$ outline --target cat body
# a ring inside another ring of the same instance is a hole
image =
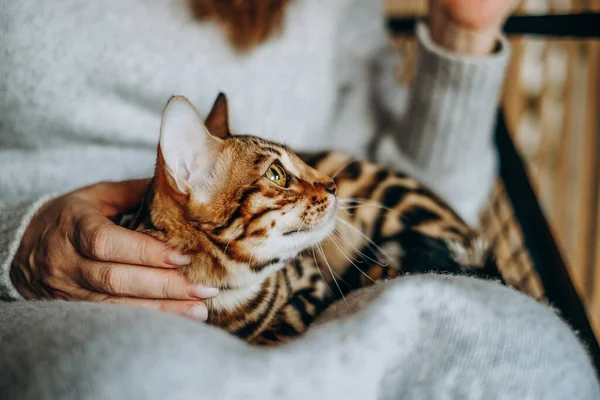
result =
[[[502,279],[486,246],[459,216],[442,200],[415,180],[391,169],[335,152],[297,155],[285,146],[248,135],[232,135],[229,129],[226,98],[220,94],[204,124],[191,104],[183,97],[174,97],[168,103],[163,117],[155,176],[130,227],[149,234],[192,256],[192,263],[181,270],[190,282],[220,288],[220,295],[206,302],[209,309],[209,322],[253,344],[275,344],[301,334],[330,304],[348,293],[377,281],[411,273],[435,272],[473,275],[485,278]]]

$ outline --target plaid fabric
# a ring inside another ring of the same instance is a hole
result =
[[[524,242],[523,234],[518,221],[515,217],[510,201],[507,196],[502,182],[499,180],[482,214],[480,221],[480,229],[483,235],[493,246],[499,268],[507,284],[541,302],[547,302],[543,287]]]

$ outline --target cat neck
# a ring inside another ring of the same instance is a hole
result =
[[[156,180],[154,178],[144,194],[140,208],[129,225],[130,229],[141,230],[166,242],[174,248],[183,249],[185,253],[192,255],[192,261],[190,265],[181,268],[188,281],[195,284],[200,284],[221,289],[219,295],[212,299],[205,301],[210,311],[226,312],[236,310],[260,294],[262,288],[268,280],[286,265],[287,259],[276,258],[269,260],[251,260],[247,262],[234,260],[227,253],[227,246],[224,247],[209,234],[192,225],[179,224],[177,232],[171,232],[158,229],[153,220],[150,211],[150,206],[155,198],[155,190]],[[249,262],[253,262],[250,269]],[[175,205],[170,208],[175,209]]]
[[[211,299],[205,301],[209,311],[227,312],[236,310],[237,309],[257,296],[263,287],[264,282],[259,282],[246,286],[221,290],[217,296]]]
[[[245,268],[235,268],[235,266],[230,266],[229,270],[234,272],[230,273],[229,281],[235,282],[235,286],[228,286],[221,289],[217,297],[210,299],[206,303],[210,311],[232,311],[242,306],[259,295],[262,290],[266,290],[265,285],[268,286],[273,283],[276,279],[268,279],[276,276],[278,271],[284,268],[288,260],[275,260],[270,263],[266,264],[258,273],[252,272]]]

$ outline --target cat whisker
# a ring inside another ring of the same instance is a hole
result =
[[[396,211],[393,209],[385,206],[378,202],[372,200],[356,198],[348,198],[342,199],[338,198],[338,201],[343,204],[346,203],[348,204],[339,208],[344,209],[357,208],[363,205],[370,205],[382,209],[389,211]]]
[[[346,285],[346,286],[351,287],[351,286],[347,281],[343,279],[341,275],[334,270],[332,271],[335,276],[337,276],[338,280],[339,280]]]
[[[337,199],[343,202],[363,203],[373,203],[382,204],[376,200],[364,198],[358,198],[349,197],[345,198],[339,198]]]
[[[309,229],[310,232],[314,232],[321,228],[325,225],[326,221],[325,219],[315,226],[311,226]]]
[[[319,265],[316,259],[316,257],[314,247],[312,247],[311,250],[312,250],[313,258],[315,263],[315,267],[316,267],[323,281],[326,285],[332,295],[333,295],[333,292],[331,288],[325,279],[323,275]]]
[[[343,247],[343,244],[337,241],[333,235],[335,234],[336,235],[342,239],[337,231],[337,229],[334,229],[332,233],[328,236],[328,239],[330,239],[336,244],[342,247]],[[352,259],[352,261],[363,264],[363,260],[360,260],[342,249],[339,250]]]
[[[376,205],[360,204],[362,205],[348,206],[343,206],[339,208],[340,210],[345,211],[354,210],[365,207],[373,206],[374,208],[385,209],[384,207],[381,207]],[[390,211],[392,210],[388,210],[386,209],[386,211]]]
[[[251,268],[251,261],[254,253],[254,249],[250,254],[249,260],[248,263],[248,268]]]
[[[380,255],[382,255],[389,260],[391,259],[383,250],[366,235],[359,230],[340,218],[337,218],[338,221],[344,224],[360,235],[364,239],[369,243],[369,247],[374,247]],[[368,256],[354,246],[350,241],[346,239],[337,231],[338,236],[357,251],[360,254],[370,260],[383,267],[389,266],[389,263],[383,263]]]
[[[305,222],[303,219],[302,223],[298,229],[295,233],[299,233],[302,229],[305,224]]]
[[[338,279],[346,285],[346,286],[351,287],[351,285],[345,280],[344,280],[342,276],[334,270],[332,269],[330,269],[331,274],[337,276]],[[330,288],[331,293],[333,294],[333,293]],[[322,243],[321,246],[320,244],[321,248],[322,248]],[[326,255],[322,256],[325,257],[325,256]],[[322,277],[324,276],[322,275],[321,275]],[[324,249],[323,250],[324,252]],[[319,269],[320,271],[320,268]]]
[[[347,197],[343,198],[339,198],[340,201],[344,201],[361,202],[376,202],[376,201],[371,199],[365,198],[350,197]]]
[[[373,204],[363,203],[365,204],[345,205],[340,206],[340,209],[345,210],[356,209],[362,207],[366,207],[370,206],[376,208],[383,209],[387,211],[395,211],[391,209],[374,203]]]
[[[334,173],[331,177],[332,179],[336,177],[343,169],[352,163],[356,161],[356,159],[355,157],[351,157],[351,159],[345,163],[340,167]]]
[[[321,244],[320,246],[319,244],[318,248],[330,272],[335,284],[339,290],[340,294],[348,306],[348,303],[336,279],[333,271],[325,255]]]
[[[350,208],[348,208],[340,207],[339,210],[344,211],[347,215],[348,213],[349,218],[351,218],[354,216],[349,212]]]
[[[228,247],[233,240],[235,240],[235,238],[230,240],[229,240],[226,245],[224,251],[225,254],[227,254],[227,251]]]
[[[390,263],[382,263],[378,260],[373,259],[357,248],[349,241],[342,236],[337,231],[336,233],[339,238],[352,247],[358,254],[363,260],[368,260],[374,263],[383,267],[387,267]]]
[[[340,251],[345,258],[357,269],[365,276],[372,281],[375,282],[375,281],[351,260],[337,243],[333,237],[334,236],[330,237],[330,238],[334,244]]]
[[[333,269],[330,269],[331,273],[335,276],[337,276],[338,280],[345,284],[346,286],[351,287],[352,287],[342,276]],[[324,250],[321,245],[322,250],[324,251]],[[325,258],[325,255],[324,256]]]

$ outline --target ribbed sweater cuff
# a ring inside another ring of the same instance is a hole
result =
[[[10,276],[10,272],[11,264],[19,246],[24,233],[30,221],[39,208],[53,196],[45,196],[37,199],[14,204],[4,204],[0,203],[0,300],[19,300],[23,299],[12,283]]]
[[[498,36],[499,50],[490,56],[480,57],[472,57],[454,54],[433,42],[425,25],[421,22],[417,27],[418,51],[418,68],[410,92],[410,97],[403,132],[396,136],[400,147],[418,168],[425,170],[429,173],[467,168],[478,165],[475,160],[485,157],[493,157],[492,134],[499,94],[510,53],[510,45],[504,36]]]

